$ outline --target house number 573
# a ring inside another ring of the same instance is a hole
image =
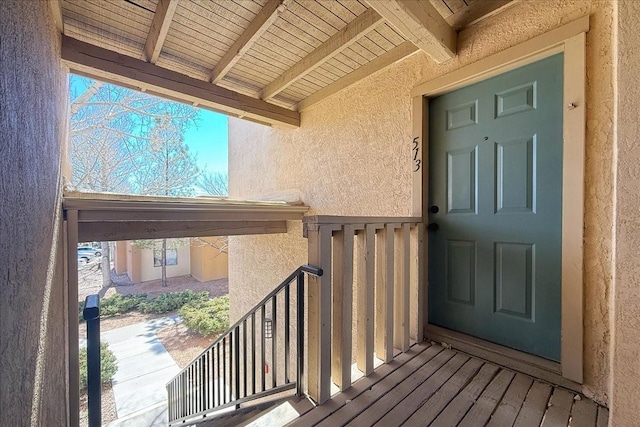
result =
[[[413,146],[412,150],[413,152],[413,159],[414,165],[413,172],[416,172],[420,170],[421,166],[421,160],[418,158],[419,154],[419,137],[415,137],[412,142]]]

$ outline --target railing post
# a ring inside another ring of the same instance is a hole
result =
[[[297,322],[296,326],[297,342],[296,341],[297,349],[297,361],[296,384],[297,396],[301,397],[304,393],[304,386],[303,382],[304,372],[304,306],[305,306],[304,301],[305,296],[304,289],[304,273],[300,272],[297,277]]]
[[[333,227],[329,226],[307,227],[309,265],[313,265],[322,269],[324,273],[321,277],[309,276],[308,303],[308,357],[309,365],[307,370],[308,374],[308,395],[319,404],[326,402],[330,397],[331,373],[331,357],[332,353],[331,344],[332,264],[331,245],[332,231]]]
[[[86,297],[83,312],[83,317],[86,322],[87,336],[87,385],[88,401],[88,423],[89,427],[100,427],[101,423],[101,377],[100,373],[101,369],[100,354],[100,318],[99,295],[94,294]]]

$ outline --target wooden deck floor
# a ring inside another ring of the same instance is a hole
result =
[[[437,345],[422,343],[413,346],[408,352],[398,355],[391,363],[381,366],[370,376],[359,380],[347,391],[334,395],[330,401],[305,413],[289,426],[317,426],[434,426],[438,427],[457,426],[540,426],[605,427],[608,420],[608,410],[581,395],[577,399],[575,393],[537,381],[530,377]]]

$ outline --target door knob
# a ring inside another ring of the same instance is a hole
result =
[[[434,214],[439,212],[439,207],[436,205],[432,205],[429,209],[431,213],[435,213]]]
[[[430,231],[434,231],[434,232],[438,230],[439,229],[439,225],[436,223],[430,223],[429,225],[428,223],[427,229]]]

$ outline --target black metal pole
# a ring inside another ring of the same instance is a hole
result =
[[[87,336],[87,383],[88,405],[88,423],[89,427],[101,427],[101,393],[100,330],[100,318],[99,295],[95,294],[86,297],[83,312],[83,317],[86,322]]]
[[[304,315],[305,317],[304,308],[304,272],[299,272],[297,279],[297,326],[296,324],[297,330],[296,332],[297,336],[297,377],[296,379],[297,395],[301,397],[304,393],[303,379],[304,371]]]

